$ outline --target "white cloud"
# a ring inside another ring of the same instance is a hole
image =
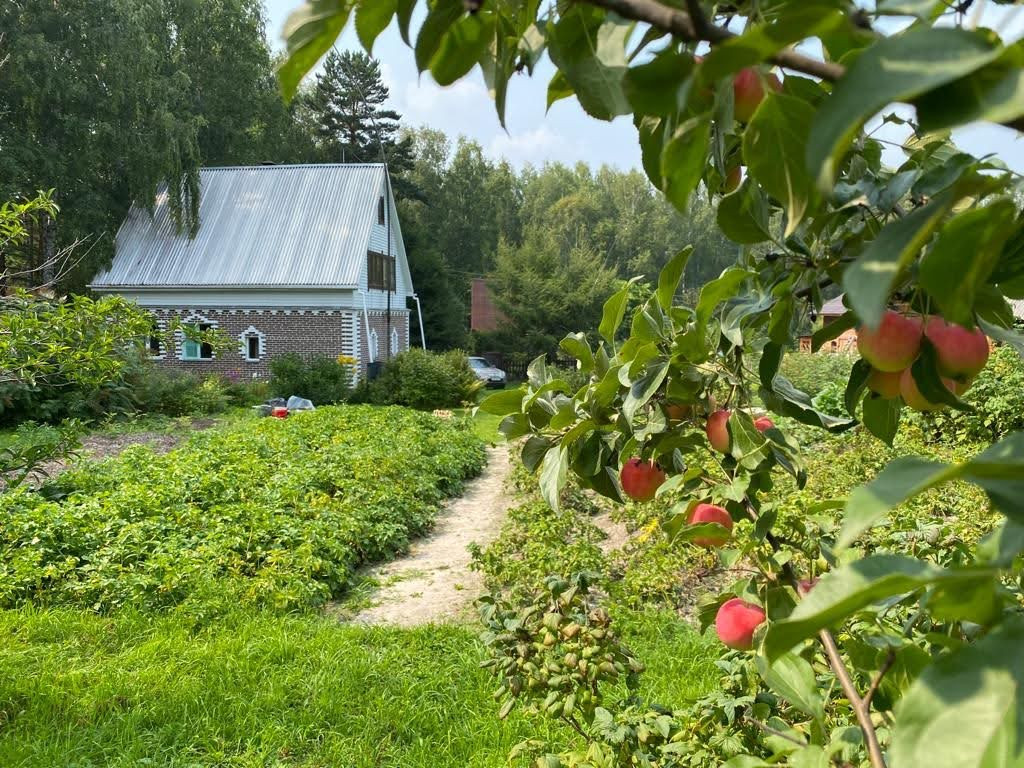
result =
[[[492,158],[508,160],[512,165],[521,167],[526,164],[541,165],[546,161],[555,160],[570,162],[585,154],[585,145],[581,143],[572,144],[563,136],[552,131],[549,126],[543,124],[533,129],[513,134],[505,133],[496,133],[485,150]]]

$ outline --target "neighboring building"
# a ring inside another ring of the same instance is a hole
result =
[[[202,169],[198,235],[193,239],[174,225],[165,193],[158,196],[152,217],[143,207],[133,206],[117,235],[113,263],[89,286],[99,293],[116,293],[133,300],[154,314],[156,326],[164,329],[172,318],[225,332],[237,345],[214,356],[209,347],[185,339],[179,331],[172,347],[156,336],[151,343],[152,355],[164,365],[195,372],[264,377],[269,374],[268,361],[276,355],[293,351],[308,356],[347,356],[357,359],[359,374],[365,374],[367,363],[382,361],[409,346],[409,315],[406,299],[415,297],[396,210],[383,164],[228,167]]]
[[[470,327],[471,331],[486,332],[496,331],[507,320],[495,303],[489,286],[486,279],[478,277],[472,279],[471,290],[471,308]]]
[[[856,329],[846,329],[838,336],[823,345],[819,351],[823,351],[833,353],[852,352],[856,350]],[[824,303],[819,314],[823,326],[826,326],[846,313],[847,309],[843,304],[842,295],[841,295]],[[812,348],[812,340],[810,335],[800,337],[800,351],[810,352]]]

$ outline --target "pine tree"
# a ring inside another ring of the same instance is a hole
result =
[[[400,175],[411,167],[411,140],[400,137],[400,113],[384,107],[390,93],[382,80],[379,63],[364,53],[332,50],[325,61],[323,72],[318,74],[310,106],[316,117],[317,129],[324,158],[331,162],[364,163],[381,161],[382,147],[392,173]]]

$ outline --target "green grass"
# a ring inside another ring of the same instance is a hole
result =
[[[548,739],[557,748],[567,731],[514,712],[506,722],[496,719],[492,678],[477,666],[484,652],[471,629],[445,625],[409,630],[341,626],[327,619],[240,612],[197,631],[188,617],[128,615],[106,618],[69,610],[18,609],[0,613],[0,765],[10,768],[73,766],[301,766],[426,768],[504,766],[509,749],[525,738]],[[677,705],[715,686],[714,647],[669,615],[650,613],[624,619],[624,636],[648,665],[643,692],[664,703]]]

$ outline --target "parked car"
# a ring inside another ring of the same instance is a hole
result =
[[[475,375],[489,387],[501,388],[505,386],[506,382],[506,373],[489,362],[486,358],[480,357],[469,357],[468,362]]]

